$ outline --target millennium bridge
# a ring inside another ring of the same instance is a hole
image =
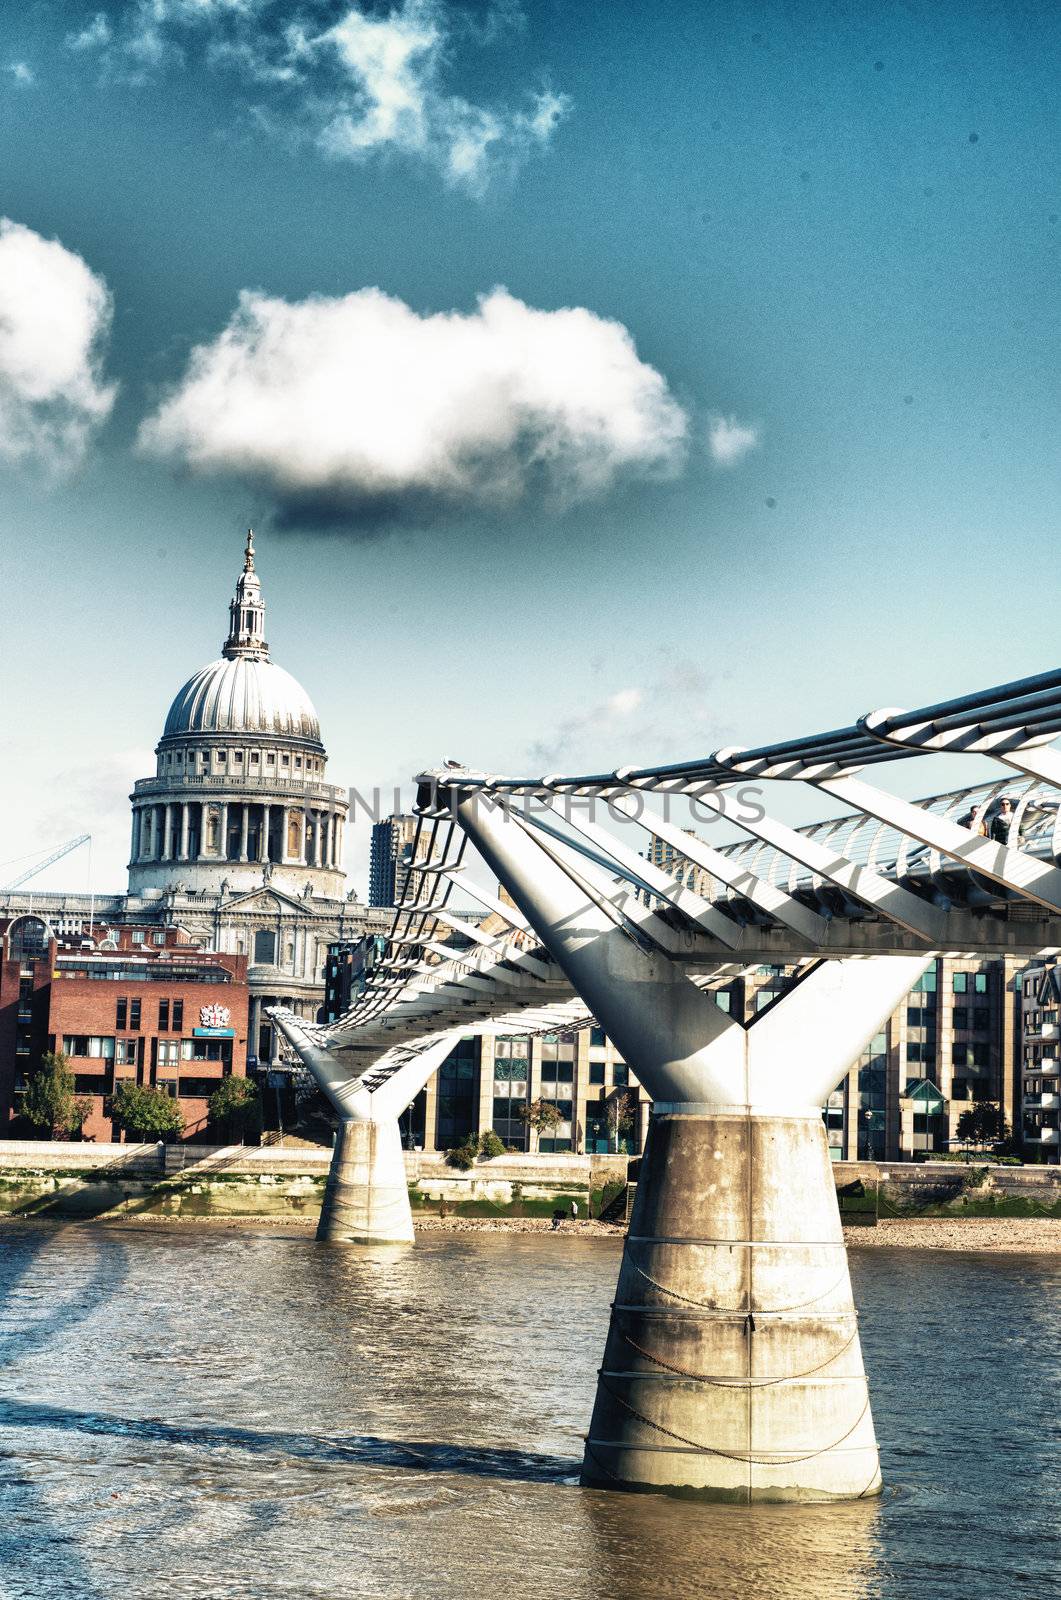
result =
[[[652,1115],[585,1447],[583,1483],[737,1501],[854,1499],[880,1492],[878,1452],[820,1106],[937,954],[1048,957],[1061,951],[1061,715],[1061,670],[915,710],[881,709],[837,730],[751,749],[731,747],[687,763],[585,776],[506,777],[449,764],[418,777],[418,832],[404,901],[349,1013],[325,1027],[277,1010],[272,1016],[340,1118],[318,1238],[371,1245],[414,1238],[397,1119],[463,1034],[548,1031],[596,1020],[653,1098]],[[763,963],[792,964],[797,974],[787,990],[745,1027],[716,1005],[711,988]],[[911,802],[892,792],[900,763],[972,757],[990,779]],[[845,814],[795,829],[771,814],[772,797],[795,785],[822,792]],[[715,848],[672,822],[674,801],[729,823],[742,839]],[[613,828],[639,842],[658,839],[697,876],[655,866]],[[482,924],[453,909],[454,893],[492,913]],[[503,899],[473,877],[476,855],[506,891]]]

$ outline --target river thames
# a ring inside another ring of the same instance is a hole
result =
[[[854,1249],[851,1258],[887,1491],[881,1501],[834,1507],[726,1508],[579,1489],[577,1475],[619,1260],[620,1241],[481,1234],[425,1237],[414,1247],[370,1253],[319,1246],[281,1230],[0,1223],[0,1594],[4,1600],[159,1600],[370,1598],[374,1600],[683,1600],[687,1597],[1040,1597],[1054,1591],[1060,1569],[1057,1354],[1061,1343],[1061,1265],[1052,1257]]]

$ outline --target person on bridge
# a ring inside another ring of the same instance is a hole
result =
[[[1010,844],[1010,834],[1014,818],[1013,802],[1009,796],[1003,796],[999,803],[999,807],[991,826],[991,836],[995,841],[1005,844]]]

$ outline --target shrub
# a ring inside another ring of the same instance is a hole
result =
[[[111,1099],[110,1117],[128,1132],[144,1138],[163,1138],[167,1135],[180,1133],[184,1126],[184,1118],[177,1101],[164,1090],[144,1087],[133,1082],[123,1082]]]
[[[449,1166],[462,1171],[467,1171],[473,1167],[476,1157],[474,1150],[467,1145],[463,1144],[447,1152],[446,1161]]]
[[[491,1129],[483,1133],[480,1137],[479,1144],[480,1154],[487,1159],[493,1159],[505,1153],[505,1145],[496,1132]]]

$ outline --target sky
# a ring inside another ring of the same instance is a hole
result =
[[[332,782],[387,790],[447,758],[494,771],[600,771],[838,727],[881,705],[915,705],[1051,668],[1061,457],[1058,406],[1061,12],[1048,4],[623,3],[145,0],[107,5],[39,3],[0,9],[0,665],[0,882],[25,854],[91,831],[95,888],[124,888],[130,782],[150,773],[167,706],[188,675],[220,652],[246,525],[255,525],[273,655],[307,687],[321,717]],[[37,879],[40,887],[85,887],[84,851]],[[351,833],[346,868],[363,891],[368,863],[364,828]]]

